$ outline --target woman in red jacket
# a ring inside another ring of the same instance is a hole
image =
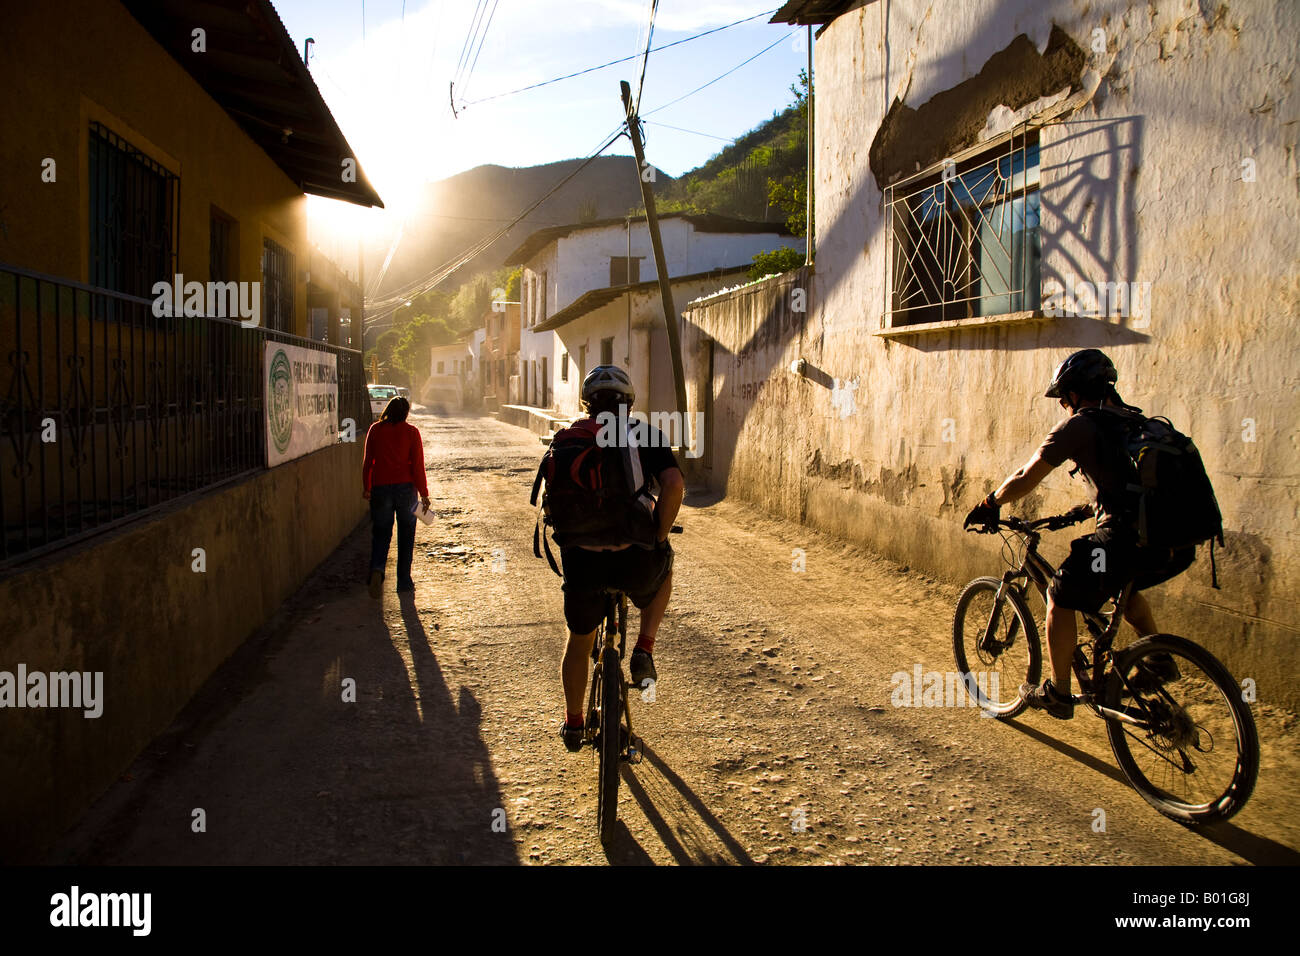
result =
[[[380,598],[395,518],[398,528],[397,592],[414,592],[411,572],[416,521],[414,510],[418,491],[422,508],[427,510],[430,505],[420,430],[406,421],[410,408],[409,400],[399,396],[389,402],[379,420],[369,428],[365,441],[363,464],[363,497],[369,500],[372,520],[372,545],[369,586],[372,598]]]

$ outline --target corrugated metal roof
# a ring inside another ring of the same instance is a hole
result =
[[[568,306],[558,311],[548,319],[532,327],[526,331],[539,332],[553,330],[571,322],[614,301],[625,294],[657,290],[658,282],[657,278],[640,283],[589,290]],[[750,270],[750,264],[672,277],[670,283],[681,283],[711,278],[721,278]]]
[[[357,162],[354,182],[343,181],[343,159],[357,157],[342,134],[270,0],[121,0],[122,4],[287,175],[304,192],[368,206],[384,205]],[[192,31],[199,26],[205,31],[206,52],[194,52]]]
[[[550,243],[578,231],[624,225],[628,217],[618,217],[581,223],[575,223],[544,228],[529,235],[521,245],[505,258],[503,265],[524,265]],[[751,221],[710,214],[698,214],[678,212],[670,212],[658,216],[659,220],[682,218],[693,224],[697,232],[716,233],[761,233],[770,232],[786,236],[793,235],[784,223]],[[632,217],[632,222],[645,222],[646,216]]]
[[[803,25],[827,23],[849,10],[869,4],[875,0],[788,0],[770,19],[769,23],[787,23]]]

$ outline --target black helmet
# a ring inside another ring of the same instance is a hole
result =
[[[582,400],[589,401],[597,392],[613,392],[624,396],[629,406],[635,401],[635,391],[625,371],[615,365],[600,365],[593,368],[586,376],[582,385]]]
[[[1117,371],[1112,361],[1102,352],[1096,349],[1085,349],[1074,353],[1058,366],[1053,375],[1052,381],[1044,397],[1059,398],[1071,391],[1079,391],[1081,386],[1098,382],[1113,385],[1117,382]]]

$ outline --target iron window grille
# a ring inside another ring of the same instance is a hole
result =
[[[176,237],[179,201],[179,178],[102,124],[90,122],[88,142],[89,214],[89,278],[92,286],[133,296],[152,298],[155,283],[171,280],[177,269]],[[115,319],[120,312],[109,299],[100,302]]]
[[[890,270],[885,323],[888,327],[1034,311],[1040,307],[1040,170],[1038,131],[1021,129],[997,146],[960,161],[950,161],[885,188],[885,202]]]
[[[294,303],[294,284],[293,257],[291,253],[272,239],[263,238],[263,324],[266,328],[286,332],[293,331]]]

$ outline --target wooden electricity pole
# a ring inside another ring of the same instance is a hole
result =
[[[687,419],[686,393],[677,314],[674,307],[669,276],[665,261],[651,183],[647,176],[648,167],[645,160],[638,118],[631,103],[630,86],[626,81],[620,81],[620,87],[628,128],[635,154],[639,182],[645,208],[664,314],[664,318],[673,370],[677,408],[684,426]]]

